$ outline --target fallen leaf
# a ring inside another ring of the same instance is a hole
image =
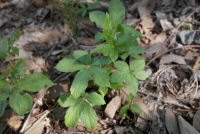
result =
[[[106,116],[110,118],[113,118],[116,112],[119,108],[121,105],[121,98],[119,96],[115,96],[107,105],[105,111]]]
[[[181,40],[182,43],[186,45],[190,45],[194,40],[194,38],[196,33],[197,32],[192,30],[188,31],[184,30],[185,31],[181,31],[177,33],[177,35]]]
[[[160,42],[161,43],[156,43],[152,45],[146,49],[145,50],[143,54],[144,57],[148,58],[152,58],[152,57],[162,53],[166,50],[166,48],[165,44]]]
[[[160,21],[163,31],[169,30],[174,28],[174,26],[170,23],[172,22],[170,22],[166,19],[161,19]]]
[[[187,122],[180,116],[178,116],[178,120],[180,131],[181,134],[199,134],[199,132],[191,125]]]
[[[170,134],[179,134],[179,129],[177,120],[175,114],[173,112],[171,107],[167,107],[166,109],[165,118],[165,122],[167,129],[169,133]]]
[[[169,55],[165,55],[161,58],[160,63],[161,64],[166,64],[174,62],[174,63],[181,64],[186,64],[184,57],[178,55],[172,54],[167,54]]]
[[[200,56],[198,56],[195,62],[195,66],[194,64],[193,69],[200,70]]]

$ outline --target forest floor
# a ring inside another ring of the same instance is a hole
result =
[[[123,21],[137,30],[140,31],[143,37],[138,39],[139,45],[145,48],[145,51],[140,55],[146,58],[146,63],[145,70],[149,76],[147,80],[139,82],[139,90],[134,99],[134,103],[140,106],[142,110],[141,114],[136,114],[130,111],[128,114],[129,119],[125,117],[119,118],[119,107],[123,105],[122,102],[127,99],[126,88],[122,88],[122,92],[112,90],[106,97],[107,104],[101,107],[94,108],[98,116],[98,123],[92,132],[88,130],[80,122],[74,127],[66,127],[64,124],[64,116],[67,109],[59,107],[57,100],[61,94],[69,92],[69,87],[74,77],[74,73],[62,73],[54,68],[57,63],[64,56],[72,54],[74,50],[91,50],[99,44],[94,44],[94,35],[101,30],[94,23],[89,20],[88,15],[89,11],[99,10],[104,12],[108,11],[109,0],[104,0],[100,1],[101,5],[87,11],[84,17],[80,14],[74,14],[80,7],[72,5],[66,5],[65,14],[58,14],[62,12],[54,4],[63,6],[61,2],[56,2],[52,0],[1,0],[0,5],[0,38],[4,36],[8,38],[19,28],[21,31],[18,40],[13,44],[20,49],[20,53],[18,57],[7,57],[13,60],[20,58],[25,59],[25,66],[29,66],[31,69],[29,73],[45,71],[56,85],[33,94],[34,105],[29,114],[22,116],[17,115],[8,107],[3,115],[0,119],[1,124],[0,129],[0,134],[13,134],[17,133],[32,134],[78,134],[82,133],[101,134],[110,134],[114,133],[119,134],[200,134],[200,89],[198,84],[200,77],[200,2],[192,0],[121,0],[126,9],[126,15]],[[92,3],[96,0],[82,0],[82,2]],[[44,99],[40,104],[36,104],[38,98]],[[0,67],[0,73],[4,70]]]

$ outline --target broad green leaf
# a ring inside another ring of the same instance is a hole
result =
[[[62,108],[64,105],[64,107],[68,107],[73,106],[79,103],[81,103],[82,99],[80,98],[75,98],[71,95],[64,101],[63,102]],[[60,104],[60,103],[59,102],[59,104]]]
[[[99,87],[98,91],[99,91],[102,96],[105,96],[106,95],[108,91],[108,87]]]
[[[3,100],[7,100],[8,97],[10,92],[10,89],[2,89],[4,90],[0,90],[0,101]]]
[[[114,83],[121,83],[126,79],[128,72],[126,71],[122,71],[116,70],[118,71],[113,72],[111,76],[111,82]]]
[[[68,127],[74,127],[77,123],[80,117],[83,110],[84,106],[82,103],[78,103],[80,104],[77,104],[69,108],[66,113],[65,118],[65,125]]]
[[[94,105],[104,105],[105,104],[105,100],[104,99],[100,94],[93,92],[94,93],[90,93],[89,96],[88,94],[86,98],[88,102]]]
[[[88,10],[83,10],[82,14],[82,18],[83,17],[86,15],[87,11]]]
[[[146,80],[147,77],[148,79],[148,76],[146,72],[142,70],[140,71],[132,72],[132,73],[137,79],[142,80]]]
[[[95,84],[96,84],[103,87],[110,87],[110,81],[109,83],[110,78],[108,73],[106,69],[102,69],[98,67],[94,66],[93,65],[90,69],[92,76],[93,79]]]
[[[134,53],[130,53],[129,55],[134,58],[138,60],[144,60],[145,58],[139,55]]]
[[[25,75],[26,71],[32,68],[28,67],[23,67],[19,69],[19,75],[21,76]]]
[[[120,89],[125,86],[124,85],[123,83],[111,83],[111,88],[114,89]]]
[[[40,73],[35,73],[33,74],[25,76],[22,80],[21,78],[17,84],[16,83],[17,88],[18,88],[22,91],[30,91],[35,92],[41,90],[46,86],[49,86],[50,87],[54,85],[55,84],[51,82],[48,78],[48,77]]]
[[[97,25],[102,28],[103,28],[103,26],[105,18],[105,13],[104,13],[101,11],[94,11],[89,13],[89,17],[91,21],[96,23],[96,25]]]
[[[140,113],[142,110],[138,105],[132,104],[130,105],[130,109],[134,111],[136,113]]]
[[[63,94],[59,97],[58,102],[61,107],[67,107],[67,103],[65,102],[67,102],[67,98],[72,94],[69,93],[65,93]]]
[[[121,44],[127,44],[133,42],[135,39],[136,38],[130,35],[123,35],[125,36],[121,36],[121,37],[117,39],[116,44],[116,45]]]
[[[141,33],[138,31],[134,29],[129,25],[125,24],[119,24],[123,27],[124,31],[123,29],[125,35],[126,34],[132,34],[136,37],[142,37]]]
[[[129,54],[133,53],[136,54],[142,53],[144,50],[144,48],[139,46],[131,46],[129,49]]]
[[[118,70],[129,71],[129,67],[127,63],[123,61],[116,61],[114,64],[114,65]]]
[[[4,80],[0,80],[0,91],[3,89],[9,88],[10,87],[10,83],[8,83],[8,82]]]
[[[5,73],[5,72],[1,75],[0,76],[0,80],[1,80],[7,77],[10,73]],[[1,85],[1,84],[0,83],[0,85]]]
[[[131,93],[134,95],[137,93],[138,89],[138,82],[136,78],[130,73],[129,73],[126,78],[126,82],[127,84],[130,88]]]
[[[8,52],[7,53],[8,47],[8,39],[6,37],[2,37],[4,38],[0,40],[0,58],[5,57],[6,57],[6,56]]]
[[[12,52],[16,55],[19,55],[19,49],[16,47],[12,46],[11,48]]]
[[[131,103],[132,103],[132,102],[134,98],[133,94],[129,94],[128,97],[128,102]]]
[[[104,36],[106,41],[113,47],[114,47],[114,44],[117,38],[116,37],[116,27],[114,23],[115,22],[112,22],[109,16],[110,15],[106,13],[105,21],[104,22],[103,27],[104,31],[103,32],[103,36]]]
[[[124,17],[125,13],[125,9],[121,2],[119,1],[121,0],[111,0],[111,2],[109,4],[109,12],[111,20],[116,24],[120,24],[122,21]]]
[[[84,106],[82,113],[80,118],[85,127],[90,130],[94,129],[95,125],[96,127],[97,121],[97,116],[94,110],[89,103],[85,102],[83,106]]]
[[[127,52],[118,56],[122,58],[122,60],[125,60],[129,55]]]
[[[105,38],[103,35],[104,34],[99,32],[95,34],[95,43],[102,42],[106,39]]]
[[[130,105],[123,105],[125,106],[121,107],[119,114],[120,119],[127,111],[129,106]]]
[[[9,102],[10,106],[17,114],[22,115],[23,115],[29,112],[29,111],[32,106],[32,97],[28,94],[26,93],[22,95],[17,92],[13,91],[10,94],[9,98]],[[14,88],[13,90],[15,90]]]
[[[0,100],[0,118],[4,113],[5,109],[7,105],[7,100]]]
[[[79,71],[76,75],[70,89],[71,93],[71,95],[75,98],[81,97],[80,96],[85,90],[87,88],[90,75],[90,74],[89,70],[82,70],[84,71]]]
[[[21,58],[21,59],[18,60],[15,66],[16,69],[17,67],[17,69],[21,67],[23,65],[24,61],[25,60]]]
[[[130,71],[138,71],[143,69],[145,65],[145,60],[135,60],[131,62],[130,65]]]
[[[80,50],[76,50],[78,51],[74,51],[73,54],[74,58],[77,59],[78,59],[83,56],[88,54],[88,52],[86,51]]]
[[[59,62],[55,67],[56,69],[62,72],[74,72],[78,70],[84,69],[86,66],[78,62],[74,59],[65,59],[67,58],[63,59],[60,61]]]
[[[107,44],[100,44],[102,45],[98,45],[93,51],[93,53],[103,53],[104,56],[109,56],[109,55],[111,52],[113,48],[111,48],[111,45]]]
[[[117,60],[118,56],[118,52],[113,49],[111,51],[110,57],[113,63],[114,62]]]
[[[98,66],[102,66],[107,64],[111,64],[109,63],[111,62],[109,58],[107,57],[102,56],[101,58],[96,58],[98,57],[92,58],[92,65]]]
[[[86,65],[90,65],[92,61],[91,56],[92,55],[88,54],[86,55],[85,55],[77,59],[77,60]]]

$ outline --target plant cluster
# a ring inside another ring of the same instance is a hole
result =
[[[46,86],[44,85],[50,86],[54,85],[46,76],[40,73],[36,73],[28,75],[25,75],[26,71],[31,68],[27,67],[22,67],[24,61],[23,59],[19,59],[14,65],[10,60],[7,68],[3,59],[9,55],[10,54],[19,55],[19,51],[18,48],[13,46],[14,41],[17,40],[17,36],[20,32],[18,31],[9,39],[8,40],[5,36],[1,41],[0,39],[0,52],[1,66],[4,66],[5,70],[0,76],[0,116],[2,116],[4,112],[8,101],[10,106],[17,114],[22,115],[28,113],[30,108],[32,107],[32,103],[33,103],[31,95],[26,92],[36,92],[44,88]]]
[[[61,96],[58,101],[61,107],[69,107],[66,113],[65,118],[65,122],[66,126],[71,127],[75,126],[80,119],[87,129],[93,129],[97,122],[97,116],[93,108],[94,105],[104,105],[105,103],[104,96],[107,94],[108,88],[115,89],[120,89],[125,86],[128,85],[130,88],[131,95],[129,95],[129,100],[127,104],[124,105],[120,111],[120,116],[126,113],[129,107],[136,112],[140,111],[139,107],[131,104],[133,97],[138,91],[138,80],[144,80],[148,77],[146,72],[142,70],[145,66],[145,62],[144,58],[139,55],[141,53],[145,50],[141,47],[139,47],[136,39],[142,35],[130,26],[126,24],[121,24],[125,14],[125,9],[120,0],[111,0],[109,7],[109,13],[105,13],[100,11],[94,11],[89,13],[90,20],[96,23],[96,25],[103,29],[103,32],[100,32],[95,35],[95,42],[105,42],[97,46],[92,52],[82,51],[83,50],[74,51],[73,55],[64,58],[57,64],[55,68],[62,72],[73,72],[78,71],[70,88],[71,93],[66,93]],[[85,90],[86,90],[88,86],[88,82],[92,80],[98,87],[98,91],[87,94]],[[130,56],[135,59],[129,65],[124,61]],[[100,57],[95,57],[94,55],[101,52],[102,56]]]

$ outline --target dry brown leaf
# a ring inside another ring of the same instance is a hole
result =
[[[200,126],[199,128],[200,120],[200,110],[198,110],[194,116],[193,121],[193,125],[199,132],[200,130]]]
[[[174,28],[174,26],[170,23],[172,22],[170,22],[166,19],[161,19],[160,21],[163,31],[169,30]]]
[[[16,131],[20,128],[22,124],[22,120],[24,119],[24,116],[22,116],[18,115],[13,112],[11,117],[7,120],[7,123],[9,126],[10,127],[14,130]]]
[[[173,112],[171,107],[167,107],[166,110],[165,118],[165,122],[167,129],[169,133],[170,134],[179,134],[179,129],[177,120],[175,114]]]
[[[180,116],[178,116],[178,120],[180,131],[181,134],[199,134],[199,132],[192,126],[187,122]]]
[[[168,54],[170,55],[165,55],[161,58],[160,63],[161,64],[166,64],[174,62],[174,63],[181,64],[186,64],[184,57],[178,55],[172,54]]]
[[[152,45],[146,49],[145,50],[143,54],[143,56],[147,58],[151,58],[156,55],[163,53],[166,49],[166,48],[165,44],[160,42],[161,43],[156,43]]]
[[[162,42],[167,39],[166,32],[162,32],[158,34],[155,38],[156,39],[151,40],[150,44],[154,44],[157,43]]]
[[[200,70],[200,56],[198,56],[195,62],[195,64],[193,68],[193,69]]]
[[[105,115],[110,118],[113,118],[116,112],[119,108],[121,105],[121,98],[119,96],[115,96],[107,105],[105,111]]]

